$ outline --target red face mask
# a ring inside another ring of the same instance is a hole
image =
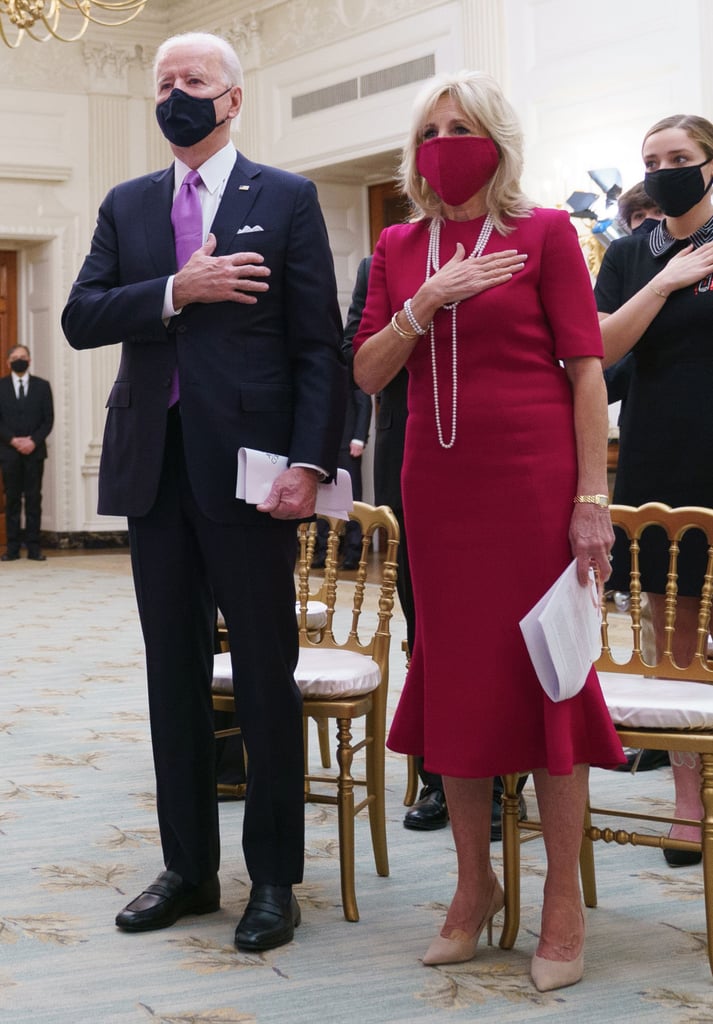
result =
[[[416,163],[418,171],[444,203],[450,206],[460,206],[482,189],[491,179],[499,165],[499,155],[493,140],[487,137],[467,136],[432,137],[417,148]]]

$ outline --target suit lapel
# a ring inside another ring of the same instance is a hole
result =
[[[236,162],[226,184],[225,190],[211,228],[217,239],[216,255],[223,255],[233,248],[236,233],[247,221],[248,216],[261,190],[259,166],[249,161],[238,152]]]
[[[174,180],[174,168],[172,164],[169,168],[150,176],[143,197],[143,222],[146,244],[158,274],[175,273],[177,269],[176,262],[174,238],[170,218],[170,213],[173,200]]]

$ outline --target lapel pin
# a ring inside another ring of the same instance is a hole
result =
[[[243,191],[247,191],[250,189],[250,185],[245,184],[241,184],[240,186],[239,184],[239,190]]]

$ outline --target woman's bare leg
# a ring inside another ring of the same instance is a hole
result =
[[[588,765],[574,765],[572,773],[566,776],[553,776],[544,770],[533,772],[547,858],[547,873],[544,890],[541,933],[536,956],[552,961],[572,961],[580,954],[584,940],[584,926],[579,878],[579,859],[588,789]]]
[[[700,757],[692,754],[681,754],[671,751],[669,755],[673,772],[675,792],[675,814],[679,817],[700,820],[704,814],[700,796]],[[696,648],[698,623],[699,603],[697,598],[681,596],[677,599],[675,628],[673,642],[673,657],[678,667],[687,667],[693,659]],[[665,595],[648,594],[651,609],[657,661],[661,658],[664,645],[665,608]],[[674,838],[695,841],[701,841],[700,827],[673,825],[669,834]]]
[[[492,893],[495,878],[490,859],[490,823],[492,804],[492,779],[468,779],[444,777],[443,781],[457,856],[458,878],[457,885],[441,934],[447,938],[455,928],[471,936],[477,930],[488,908]]]

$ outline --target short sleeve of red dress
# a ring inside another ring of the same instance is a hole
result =
[[[586,356],[603,357],[603,346],[590,275],[579,242],[577,233],[565,211],[542,210],[539,215],[547,224],[541,255],[540,298],[555,340],[555,357],[562,360]]]

